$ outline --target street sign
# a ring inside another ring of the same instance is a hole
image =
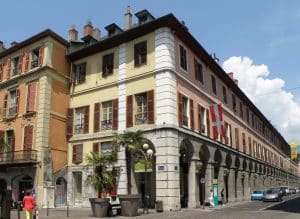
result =
[[[200,182],[201,184],[205,184],[206,183],[206,179],[204,178],[200,178]]]

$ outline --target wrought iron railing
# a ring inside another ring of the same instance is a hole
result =
[[[135,125],[146,124],[148,123],[148,119],[147,117],[148,113],[146,112],[142,113],[139,113],[135,114]]]
[[[101,121],[101,126],[102,130],[108,130],[112,129],[112,119],[107,119],[109,120],[105,120]]]
[[[5,163],[12,163],[19,162],[17,163],[24,162],[33,161],[37,161],[37,151],[35,150],[23,150],[19,151],[12,151],[1,153],[0,154],[0,164]]]
[[[75,134],[82,134],[84,130],[84,128],[83,124],[78,124],[76,125],[75,126]]]

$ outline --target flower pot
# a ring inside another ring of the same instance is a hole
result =
[[[106,217],[107,215],[108,208],[109,204],[109,199],[103,198],[90,198],[89,200],[91,205],[93,216],[94,217]]]
[[[118,195],[121,206],[121,210],[122,216],[132,217],[138,215],[138,210],[141,199],[141,195],[139,194],[132,194],[130,195]]]

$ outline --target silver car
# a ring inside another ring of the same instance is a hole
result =
[[[282,201],[282,194],[279,189],[271,189],[267,190],[264,194],[263,201]]]

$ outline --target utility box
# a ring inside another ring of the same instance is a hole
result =
[[[156,200],[156,212],[163,212],[163,201],[162,200],[158,200],[157,202]]]

